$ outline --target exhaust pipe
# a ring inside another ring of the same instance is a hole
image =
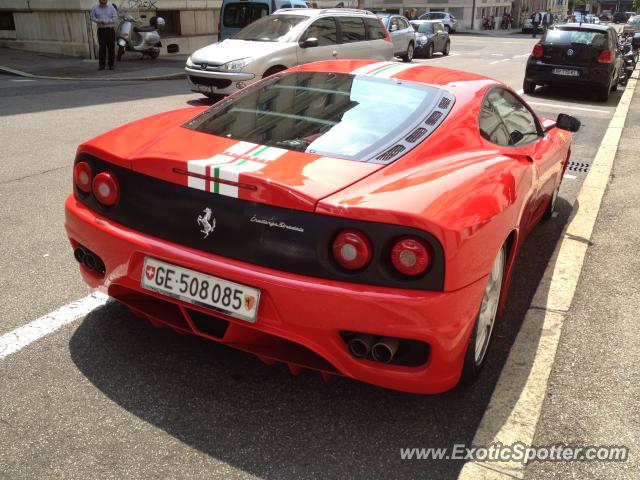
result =
[[[85,252],[84,258],[83,261],[84,265],[90,270],[95,270],[97,265],[97,261],[95,256],[93,253],[89,252]]]
[[[365,358],[368,356],[372,346],[374,342],[374,336],[366,334],[360,334],[351,339],[348,343],[348,347],[350,352],[354,357],[359,358]]]
[[[393,359],[398,349],[399,343],[399,339],[395,338],[388,337],[384,337],[379,339],[377,343],[375,343],[371,349],[371,353],[374,360],[383,363],[390,363]]]
[[[85,254],[85,250],[79,247],[74,250],[74,257],[78,263],[82,263],[84,262]]]

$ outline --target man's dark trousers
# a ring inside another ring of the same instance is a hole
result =
[[[104,69],[108,49],[108,65],[111,70],[113,68],[115,59],[115,32],[114,28],[98,28],[97,32],[98,36],[99,50],[99,68]]]

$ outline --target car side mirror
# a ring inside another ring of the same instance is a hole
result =
[[[315,37],[310,37],[306,39],[299,42],[299,46],[304,49],[307,48],[313,47],[317,47],[319,44],[318,39]]]
[[[577,132],[581,126],[581,122],[576,118],[572,116],[562,113],[557,116],[556,125],[558,128],[572,132]]]

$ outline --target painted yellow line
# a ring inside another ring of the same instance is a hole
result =
[[[485,445],[497,442],[508,444],[520,442],[530,445],[533,441],[565,317],[571,305],[600,206],[611,172],[621,134],[638,78],[636,72],[628,84],[611,121],[581,190],[576,203],[579,209],[564,230],[561,241],[556,248],[510,352],[490,401],[473,440],[473,445]],[[517,462],[466,463],[458,476],[459,480],[524,478],[525,466]]]

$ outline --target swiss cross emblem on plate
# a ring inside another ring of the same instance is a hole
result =
[[[154,278],[155,274],[156,268],[152,266],[147,266],[145,272],[145,274],[148,280],[152,280]]]

